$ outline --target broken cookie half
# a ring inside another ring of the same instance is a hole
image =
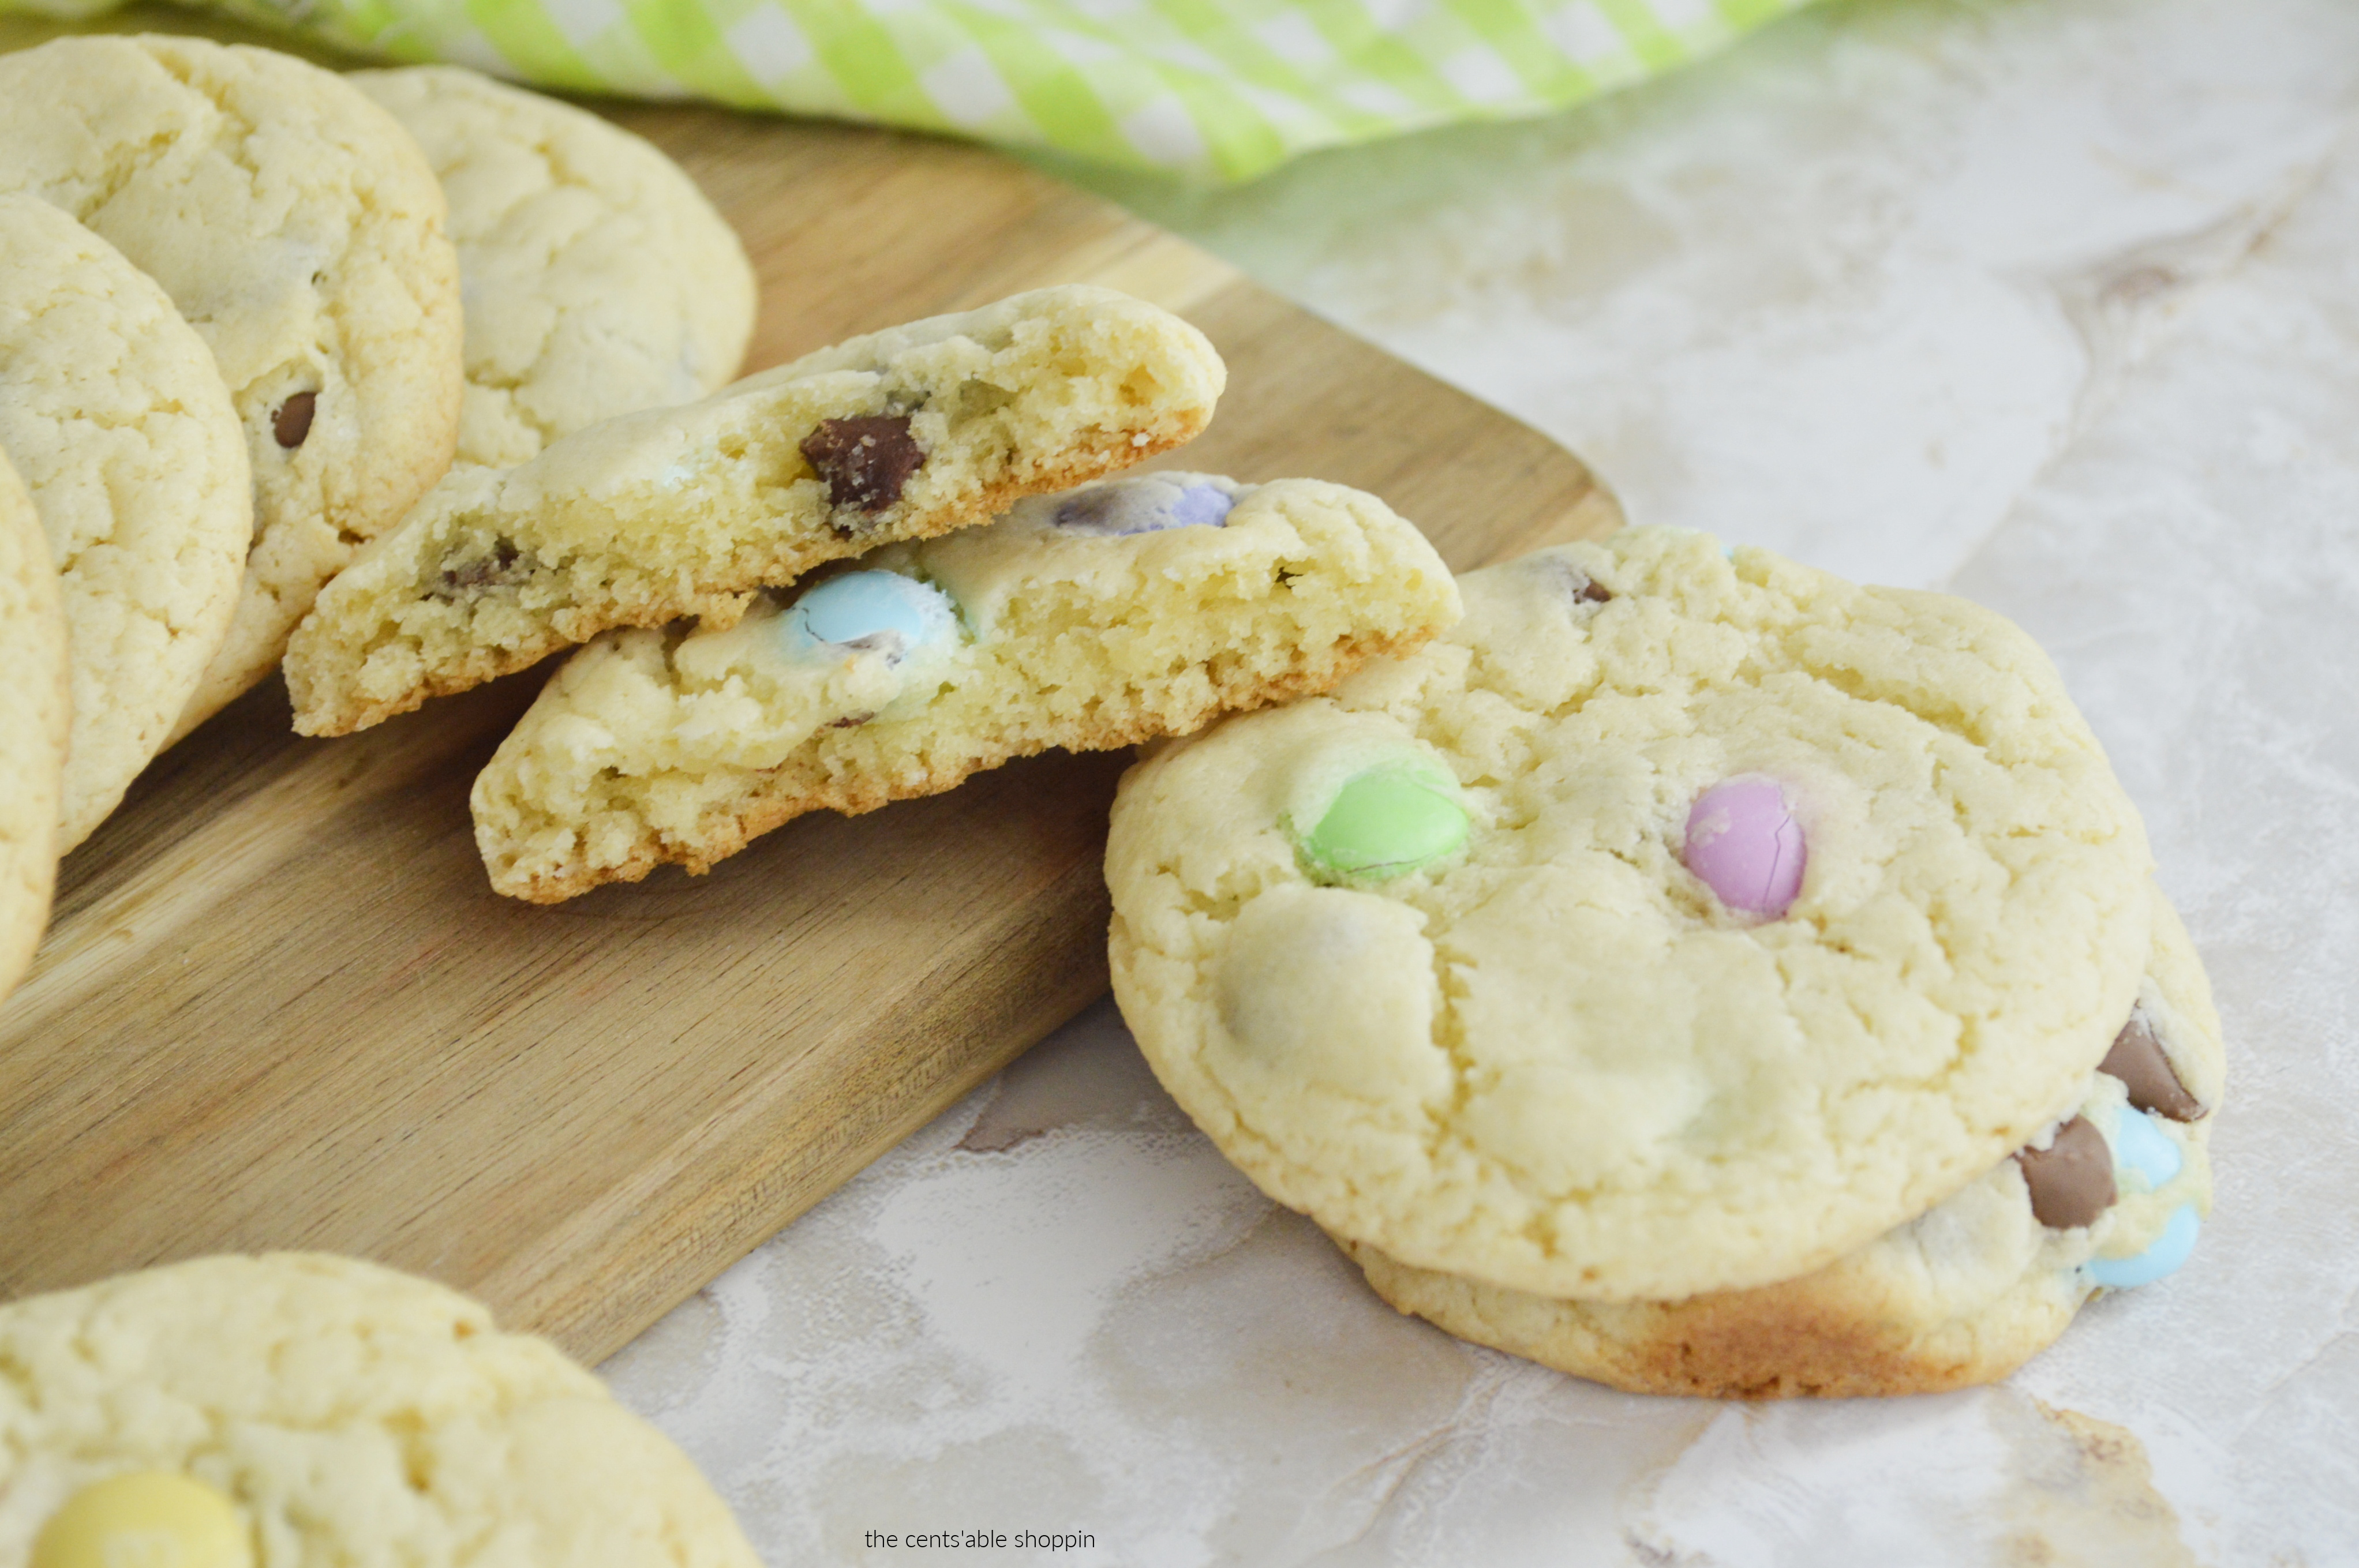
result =
[[[1053,747],[1101,751],[1200,728],[1219,714],[1327,690],[1375,654],[1414,648],[1459,616],[1456,585],[1422,535],[1373,496],[1320,481],[1288,480],[1254,487],[1212,475],[1167,473],[1120,479],[1021,503],[991,526],[881,550],[756,605],[728,627],[614,631],[581,651],[560,669],[477,780],[472,799],[478,844],[498,892],[548,903],[676,861],[700,872],[763,833],[815,808],[853,813],[951,788],[975,772]]]
[[[756,589],[785,584],[829,560],[984,522],[1026,494],[1065,489],[1185,442],[1205,427],[1224,381],[1223,364],[1201,332],[1164,310],[1107,289],[1071,286],[1023,294],[973,312],[939,317],[851,341],[743,381],[698,404],[624,416],[556,442],[519,469],[456,472],[331,584],[296,635],[285,667],[300,733],[343,734],[524,666],[613,627],[658,626],[687,614],[731,620]]]

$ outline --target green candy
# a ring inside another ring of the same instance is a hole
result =
[[[1389,764],[1363,773],[1348,780],[1300,847],[1311,866],[1342,880],[1381,881],[1403,875],[1461,847],[1468,834],[1469,814],[1450,793],[1451,785],[1428,770]]]

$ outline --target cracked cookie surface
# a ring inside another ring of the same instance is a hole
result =
[[[131,782],[162,746],[221,644],[239,594],[253,514],[245,436],[210,352],[159,287],[100,238],[58,209],[29,196],[0,196],[0,443],[31,495],[49,543],[70,632],[73,716],[56,849],[70,850],[116,806]]]
[[[498,1330],[485,1308],[439,1285],[353,1260],[314,1253],[201,1258],[0,1305],[0,1561],[21,1563],[44,1524],[88,1489],[136,1476],[185,1477],[212,1493],[262,1568],[400,1563],[431,1568],[495,1561],[639,1568],[755,1568],[756,1560],[724,1507],[682,1454],[545,1340]]]
[[[451,463],[461,404],[461,319],[456,256],[443,230],[443,198],[420,152],[390,116],[333,73],[272,51],[175,37],[65,38],[0,59],[0,190],[36,195],[76,217],[158,281],[209,347],[245,429],[255,498],[253,545],[230,630],[175,729],[175,738],[267,674],[321,584],[348,560],[354,544],[390,526]]]
[[[34,504],[5,459],[0,454],[0,733],[8,739],[0,748],[0,998],[8,994],[29,963],[47,922],[58,859],[59,808],[70,715],[67,633],[58,581]]]
[[[2224,1054],[2208,982],[2177,913],[2157,893],[2153,952],[2137,1002],[2140,1020],[2158,1039],[2168,1080],[2185,1098],[2177,1114],[2146,1117],[2146,1134],[2169,1145],[2164,1180],[2150,1181],[2124,1152],[2136,1134],[2136,1088],[2101,1067],[2073,1111],[2105,1139],[2120,1195],[2087,1224],[2044,1225],[2020,1159],[2011,1157],[1930,1211],[1817,1271],[1776,1284],[1670,1302],[1602,1303],[1550,1298],[1404,1265],[1364,1243],[1343,1243],[1384,1300],[1461,1336],[1630,1391],[1720,1398],[1847,1397],[1937,1391],[2000,1379],[2053,1341],[2100,1285],[2091,1262],[2141,1258],[2166,1242],[2182,1207],[2208,1217],[2212,1192],[2207,1146],[2224,1077]]]
[[[479,847],[498,892],[547,903],[675,860],[701,871],[760,834],[813,808],[855,812],[950,788],[977,771],[1048,749],[1105,750],[1198,728],[1219,713],[1327,689],[1371,656],[1416,645],[1457,616],[1455,585],[1424,537],[1373,496],[1321,481],[1288,480],[1253,487],[1212,475],[1158,473],[1026,500],[989,525],[876,551],[790,596],[766,597],[725,630],[611,632],[571,657],[486,766],[471,796]]]
[[[898,539],[925,538],[985,521],[1026,494],[1066,489],[1187,441],[1209,421],[1225,371],[1201,333],[1166,311],[1111,290],[1075,286],[1024,293],[975,311],[934,318],[856,339],[748,378],[696,405],[625,416],[561,439],[516,470],[460,471],[336,579],[291,642],[286,669],[300,732],[340,735],[527,665],[614,626],[658,626],[682,616],[738,614],[750,592]]]
[[[550,441],[625,412],[695,401],[734,379],[755,321],[755,276],[735,234],[685,172],[652,145],[591,113],[454,66],[353,71],[345,79],[394,116],[419,143],[443,188],[464,293],[466,385],[455,460],[505,469],[530,460]]]
[[[1543,1295],[1629,1302],[1765,1285],[1820,1269],[1958,1193],[2076,1103],[2136,995],[2151,931],[2151,865],[2141,825],[2044,654],[2005,619],[1952,597],[1869,588],[1683,531],[1638,529],[1462,578],[1466,619],[1415,655],[1375,662],[1329,697],[1223,722],[1134,768],[1119,792],[1107,858],[1115,995],[1158,1076],[1225,1153],[1276,1198],[1404,1263]],[[1775,918],[1730,908],[1682,860],[1691,812],[1709,790],[1748,775],[1777,781],[1809,841],[1798,897]],[[1319,854],[1338,802],[1386,769],[1465,813],[1463,843],[1417,864],[1359,871]]]

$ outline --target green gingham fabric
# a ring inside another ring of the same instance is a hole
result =
[[[409,61],[451,60],[548,88],[654,98],[701,98],[743,107],[845,118],[1042,147],[1090,159],[1227,180],[1248,179],[1302,152],[1459,121],[1527,116],[1562,107],[1683,63],[1807,0],[212,0],[222,10],[345,48]],[[47,9],[60,0],[15,0]]]

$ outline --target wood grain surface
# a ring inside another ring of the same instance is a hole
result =
[[[951,794],[853,818],[806,816],[699,880],[672,869],[549,909],[495,897],[472,846],[468,784],[538,684],[527,674],[336,741],[297,739],[277,682],[249,695],[155,764],[117,814],[63,868],[57,914],[30,979],[0,1009],[0,1298],[211,1250],[315,1247],[364,1255],[443,1280],[594,1362],[1103,992],[1107,901],[1099,869],[1106,809],[1125,756],[1047,756],[984,775]],[[1170,460],[1248,479],[1322,476],[1383,493],[1460,568],[1616,525],[1615,506],[1575,460],[1534,432],[1321,322],[1169,235],[988,151],[923,138],[688,109],[628,108],[614,116],[679,157],[739,227],[764,281],[753,370],[850,334],[1060,281],[1104,282],[1168,305],[1200,324],[1229,361],[1230,390],[1209,433]]]

